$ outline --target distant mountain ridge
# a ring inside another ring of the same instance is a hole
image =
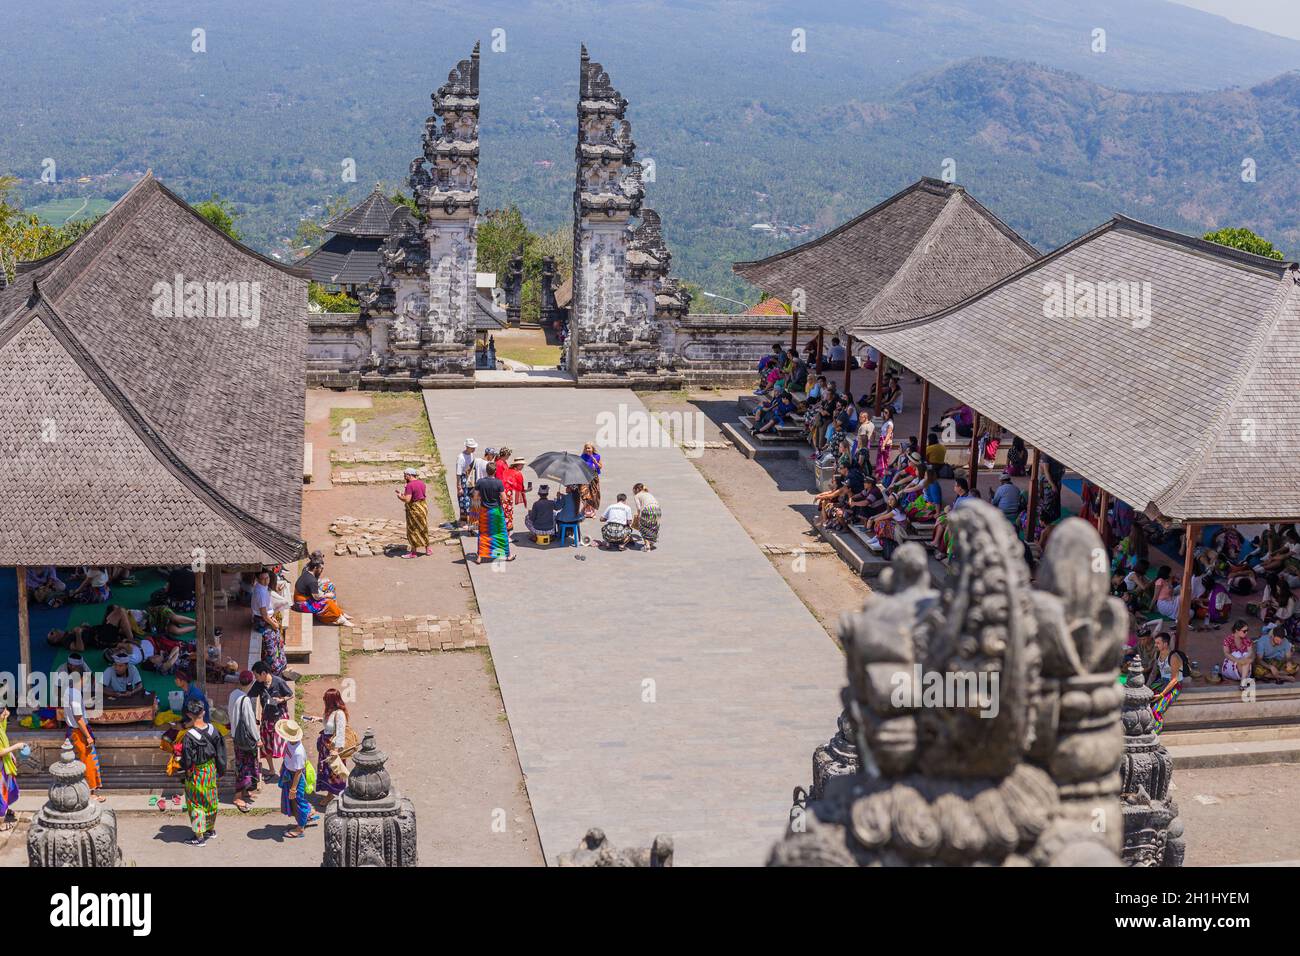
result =
[[[192,0],[179,10],[146,0],[52,0],[6,10],[0,53],[21,68],[6,70],[7,92],[0,102],[0,171],[20,175],[27,205],[77,197],[115,198],[147,167],[192,202],[218,192],[238,209],[240,231],[257,248],[289,254],[282,240],[335,194],[359,201],[377,180],[401,187],[429,110],[429,94],[478,38],[484,40],[480,186],[485,208],[516,203],[536,229],[555,228],[571,216],[578,42],[584,40],[626,98],[639,158],[656,160],[647,200],[662,214],[676,272],[724,295],[743,291],[728,263],[759,258],[833,226],[953,159],[957,180],[1042,249],[1061,243],[1119,211],[1191,233],[1225,223],[1254,227],[1294,255],[1300,188],[1285,173],[1296,168],[1298,43],[1160,0],[835,0],[633,0],[483,0],[472,7],[452,0]],[[44,158],[57,159],[60,183],[38,183]],[[205,28],[207,53],[191,52],[191,30]],[[1255,159],[1259,181],[1242,183],[1240,162]],[[339,179],[343,160],[356,162],[356,182]],[[806,31],[807,53],[791,50],[794,30]],[[505,30],[506,52],[490,52],[496,29]],[[1105,29],[1106,52],[1091,50],[1096,29]]]

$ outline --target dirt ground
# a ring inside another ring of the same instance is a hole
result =
[[[814,510],[811,497],[815,490],[813,472],[805,460],[781,459],[760,462],[748,459],[733,448],[705,449],[692,461],[755,542],[797,548],[822,540],[807,535]],[[840,614],[860,609],[871,588],[834,553],[809,555],[773,555],[769,557],[795,593],[833,637]],[[737,419],[737,397],[745,393],[735,390],[679,392],[645,392],[640,397],[650,411],[700,413],[698,430],[691,437],[708,443],[721,440],[720,424]]]
[[[1174,795],[1186,830],[1188,846],[1186,864],[1190,866],[1211,866],[1276,863],[1300,864],[1300,832],[1291,823],[1287,812],[1300,785],[1300,764],[1272,764],[1246,767],[1203,769],[1176,769],[1174,773]]]

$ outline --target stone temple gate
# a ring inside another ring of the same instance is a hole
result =
[[[460,61],[432,97],[433,113],[426,122],[422,153],[410,163],[409,184],[421,216],[403,218],[381,248],[378,275],[359,291],[360,314],[312,316],[308,358],[314,384],[379,388],[454,387],[474,384],[474,339],[484,309],[476,290],[477,261],[480,49],[477,43],[469,59]],[[687,315],[690,298],[668,274],[671,259],[656,212],[643,206],[644,186],[623,99],[599,64],[591,61],[584,46],[581,51],[574,201],[573,294],[566,365],[581,385],[660,385],[680,381],[665,346],[673,337],[670,325]],[[507,299],[512,291],[513,271],[507,278]]]

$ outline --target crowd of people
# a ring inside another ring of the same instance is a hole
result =
[[[476,562],[481,564],[499,560],[512,561],[516,558],[514,544],[516,532],[526,534],[532,542],[547,542],[557,537],[560,543],[582,548],[594,542],[582,532],[585,520],[599,520],[600,540],[597,545],[607,550],[622,551],[633,545],[652,552],[658,545],[662,515],[661,505],[644,482],[635,484],[630,495],[620,492],[602,509],[601,477],[605,466],[593,443],[586,443],[580,456],[588,474],[585,481],[560,485],[553,496],[550,484],[539,484],[532,502],[528,500],[534,486],[523,478],[524,459],[514,456],[511,447],[486,447],[480,456],[476,440],[469,438],[455,464],[459,531],[477,534]],[[523,531],[517,532],[516,515],[522,515]]]
[[[905,400],[898,372],[887,367],[881,376],[880,412],[877,416],[876,379],[856,398],[821,371],[853,361],[833,338],[831,350],[819,357],[812,342],[803,357],[777,343],[759,363],[753,431],[759,435],[779,430],[807,441],[814,461],[830,472],[829,481],[814,496],[813,534],[854,529],[867,547],[888,559],[905,537],[921,542],[940,564],[951,561],[955,542],[947,529],[951,512],[982,493],[970,485],[967,449],[974,446],[980,471],[989,475],[987,499],[1018,530],[1030,568],[1063,517],[1064,465],[1043,454],[1033,495],[1014,480],[1031,474],[1025,442],[961,402],[941,411],[924,440],[897,431]],[[1248,541],[1236,527],[1215,527],[1194,553],[1190,587],[1192,628],[1199,630],[1227,630],[1221,662],[1214,667],[1210,680],[1293,682],[1300,671],[1300,657],[1293,648],[1300,635],[1295,596],[1300,586],[1300,531],[1293,524],[1272,525]],[[1104,497],[1097,486],[1081,478],[1079,516],[1102,529],[1112,546],[1112,591],[1130,609],[1130,656],[1140,656],[1156,697],[1153,707],[1158,726],[1196,668],[1160,631],[1177,619],[1182,599],[1180,574],[1168,565],[1152,566],[1153,524],[1121,500]],[[874,369],[880,357],[873,349],[865,354],[864,368]],[[1258,636],[1251,638],[1250,620],[1259,622]]]

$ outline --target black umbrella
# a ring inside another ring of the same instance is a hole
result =
[[[596,472],[578,455],[568,452],[549,452],[541,454],[528,465],[539,477],[551,479],[563,485],[586,485],[596,476]]]

